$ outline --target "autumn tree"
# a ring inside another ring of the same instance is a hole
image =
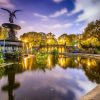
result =
[[[0,40],[6,39],[8,36],[8,32],[7,28],[0,27]]]
[[[71,38],[67,36],[69,35],[65,34],[62,34],[62,35],[58,37],[58,44],[63,45],[67,44],[65,45],[69,46],[71,45]]]
[[[90,22],[85,29],[83,33],[83,37],[84,37],[88,38],[92,36],[98,38],[100,42],[100,20],[95,20],[97,21]]]
[[[24,33],[24,34],[20,36],[20,39],[27,44],[29,48],[33,47],[34,46],[38,46],[42,44],[46,44],[44,43],[46,39],[46,37],[45,33],[39,32],[41,33],[37,32],[27,32],[29,33]]]
[[[56,39],[54,34],[50,32],[50,34],[49,32],[46,36],[46,45],[53,45],[58,44],[57,39]]]
[[[96,20],[96,21],[89,23],[86,28],[85,28],[83,33],[83,37],[81,41],[81,44],[83,48],[100,48],[100,20]]]

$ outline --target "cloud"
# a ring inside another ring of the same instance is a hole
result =
[[[65,1],[63,0],[53,0],[53,2],[58,3]]]
[[[19,23],[22,24],[26,24],[26,21],[22,20],[20,20]]]
[[[2,12],[1,14],[0,12],[0,16],[3,16]]]
[[[75,5],[74,11],[73,9],[69,14],[66,15],[70,16],[74,14],[76,14],[82,11],[82,13],[78,15],[78,17],[76,21],[77,22],[85,21],[89,22],[95,20],[100,19],[100,9],[99,11],[100,7],[100,0],[95,1],[93,0],[76,0]]]
[[[37,13],[32,14],[37,17],[41,18],[42,21],[46,21],[50,18],[56,18],[65,14],[68,12],[66,8],[63,8],[57,11],[52,14],[48,15],[48,16]]]
[[[34,29],[34,27],[32,26],[27,26],[28,29],[33,31]]]
[[[87,80],[86,81],[80,80],[78,80],[76,81],[79,87],[85,87],[83,89],[85,93],[87,93],[93,89],[95,86],[96,88],[96,84],[91,82]],[[87,84],[88,84],[88,85],[87,86]]]
[[[38,23],[37,24],[31,25],[29,25],[29,26],[25,24],[26,25],[21,27],[23,28],[19,31],[19,35],[18,33],[17,36],[22,35],[20,34],[32,31],[41,32],[47,33],[51,32],[54,33],[58,33],[59,34],[56,34],[58,38],[60,36],[62,32],[63,33],[65,32],[62,30],[66,30],[67,33],[67,29],[68,29],[73,25],[69,23],[66,24],[66,23],[63,24],[59,23],[55,24],[57,23],[50,23],[52,24],[48,23],[50,24],[40,23],[42,24]],[[68,78],[68,77],[67,76],[67,78]]]
[[[68,12],[66,8],[64,8],[60,10],[55,12],[55,13],[50,15],[51,18],[59,17],[60,16],[67,13]]]
[[[47,16],[37,13],[32,14],[37,17],[39,17],[43,20],[47,20],[49,18]]]
[[[0,7],[10,8],[14,8],[14,6],[11,2],[10,0],[0,0]]]
[[[54,29],[67,28],[71,27],[73,25],[69,23],[67,24],[60,24],[48,25],[43,25],[47,28]]]

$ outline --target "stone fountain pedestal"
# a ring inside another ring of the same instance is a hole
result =
[[[20,51],[22,47],[23,43],[17,39],[16,34],[17,34],[17,30],[20,30],[22,28],[20,26],[12,23],[5,23],[1,25],[9,30],[8,33],[8,37],[4,40],[0,40],[0,42],[1,50],[5,52],[13,52],[17,50]]]

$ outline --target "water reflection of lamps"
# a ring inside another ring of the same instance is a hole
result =
[[[28,57],[25,57],[24,59],[24,63],[25,69],[27,69],[28,63]]]
[[[34,60],[36,60],[35,57],[36,56],[28,55],[28,57],[24,57],[22,60],[22,64],[24,69],[31,70],[33,66],[36,61]]]
[[[53,65],[52,58],[53,60],[53,56],[50,54],[47,59],[47,65],[49,69],[51,69]]]
[[[97,66],[97,62],[93,59],[89,58],[87,60],[87,65],[90,69],[90,66],[92,68]]]
[[[63,57],[59,58],[58,59],[58,63],[61,67],[66,68],[70,66],[71,64],[71,58]]]
[[[88,61],[87,64],[89,67],[91,65],[90,61]]]
[[[65,67],[66,65],[66,59],[64,58],[60,58],[59,57],[58,62],[61,67]]]

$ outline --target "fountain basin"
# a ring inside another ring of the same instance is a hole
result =
[[[21,28],[19,25],[10,23],[6,23],[2,24],[3,27],[16,30],[20,30]]]

